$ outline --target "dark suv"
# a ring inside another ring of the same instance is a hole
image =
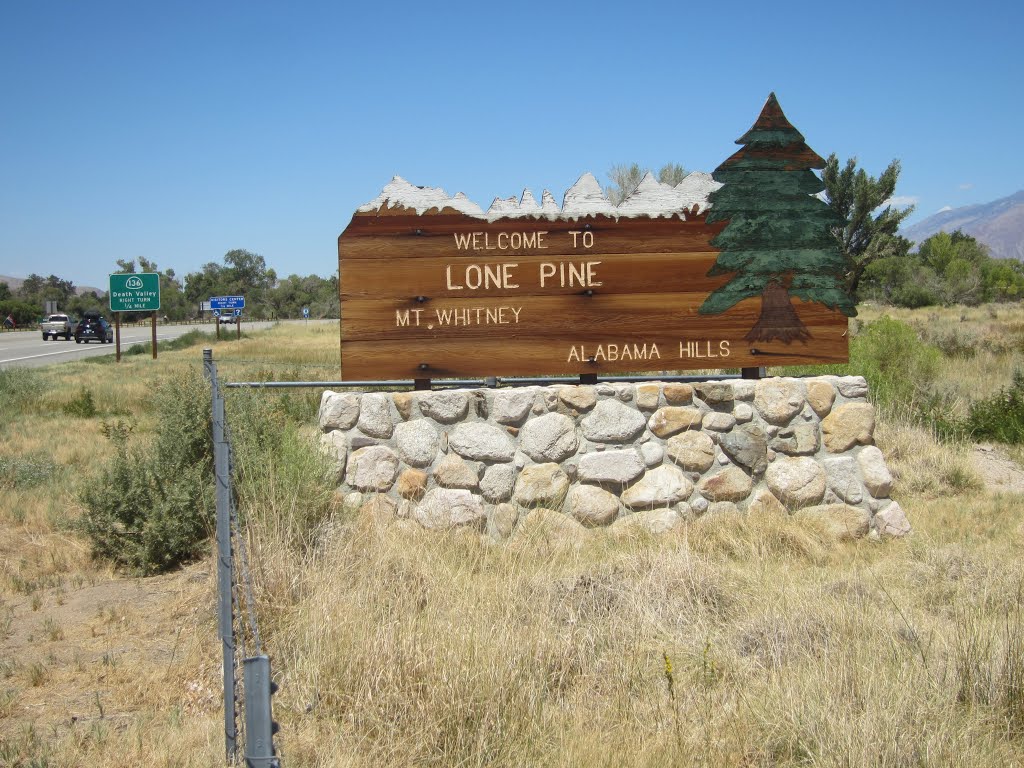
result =
[[[113,329],[108,321],[96,312],[85,312],[75,328],[74,335],[76,343],[88,342],[90,340],[98,340],[102,343],[109,343],[113,341]]]

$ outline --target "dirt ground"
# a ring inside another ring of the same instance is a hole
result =
[[[57,735],[64,729],[102,720],[113,727],[126,722],[137,712],[175,704],[185,710],[217,708],[221,700],[213,684],[219,674],[212,565],[203,561],[171,574],[148,578],[129,578],[109,574],[78,586],[68,584],[44,589],[0,603],[0,662],[7,660],[0,679],[0,692],[17,690],[16,698],[8,697],[0,713],[3,730],[12,733],[31,722],[37,730]]]
[[[1024,494],[1024,469],[1010,458],[1006,454],[1000,447],[989,444],[976,444],[973,451],[972,462],[975,470],[981,478],[987,490],[993,493],[1009,493]]]

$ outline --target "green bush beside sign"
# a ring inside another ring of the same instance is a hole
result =
[[[131,274],[109,274],[109,307],[111,312],[136,312],[155,311],[160,309],[160,286],[159,275],[155,273],[135,273]]]

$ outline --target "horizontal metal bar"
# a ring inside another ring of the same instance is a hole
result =
[[[414,388],[414,380],[390,380],[388,381],[273,381],[251,382],[228,382],[223,385],[228,388],[349,388],[366,389],[389,388]],[[713,381],[742,378],[737,374],[726,374],[714,376],[707,375],[679,376],[622,376],[598,377],[598,383],[622,382],[629,383],[662,381],[671,382],[694,382]],[[546,378],[500,378],[496,380],[497,386],[514,386],[556,384],[578,384],[578,377],[550,377]],[[488,388],[486,380],[445,380],[431,379],[432,388],[449,388],[453,387],[474,388]]]

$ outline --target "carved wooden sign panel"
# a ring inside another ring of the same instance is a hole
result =
[[[460,194],[450,198],[441,190],[414,186],[396,177],[377,198],[359,209],[339,239],[342,378],[362,380],[609,373],[748,367],[847,361],[847,315],[855,311],[841,281],[845,268],[829,229],[835,222],[827,205],[814,196],[823,186],[811,169],[824,164],[786,119],[772,94],[753,128],[737,142],[745,146],[711,174],[693,173],[673,188],[648,176],[618,207],[609,203],[593,175],[586,174],[566,193],[561,209],[547,191],[539,204],[527,190],[520,199],[496,200],[486,212]]]

